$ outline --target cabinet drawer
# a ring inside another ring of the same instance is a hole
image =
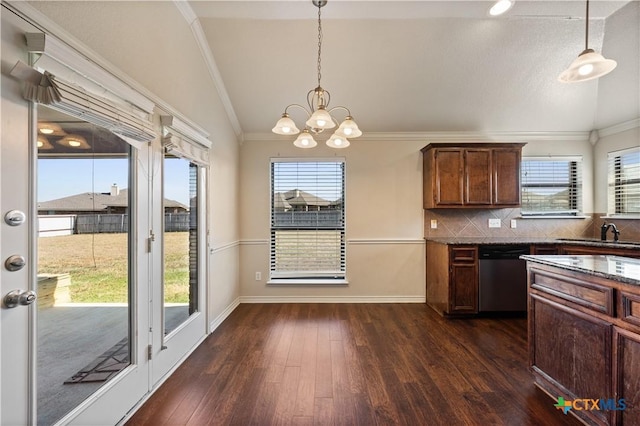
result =
[[[539,291],[547,293],[578,305],[612,316],[614,315],[613,293],[613,289],[584,281],[576,278],[554,274],[544,271],[531,268],[530,272],[531,276],[530,287]]]
[[[619,292],[620,298],[620,302],[619,315],[622,320],[631,324],[638,326],[640,326],[640,295],[630,294],[623,291]]]
[[[476,262],[477,258],[477,247],[473,246],[469,247],[452,247],[450,256],[453,263],[472,263]]]

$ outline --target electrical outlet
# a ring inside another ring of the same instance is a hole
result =
[[[510,222],[510,226],[511,228],[515,228],[517,227],[517,223],[516,219],[511,219]]]
[[[489,219],[488,222],[488,227],[491,228],[500,228],[501,226],[501,220],[499,219]]]
[[[430,224],[430,228],[432,229],[436,229],[438,228],[438,224],[436,219],[431,219]]]
[[[255,275],[255,280],[257,281],[261,281],[261,272],[256,272]]]

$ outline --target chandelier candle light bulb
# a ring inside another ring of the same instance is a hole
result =
[[[307,102],[308,108],[298,104],[289,104],[271,132],[286,136],[301,133],[294,142],[295,146],[301,148],[311,148],[318,145],[311,134],[319,134],[326,130],[335,128],[339,123],[331,114],[338,109],[346,111],[346,117],[335,132],[326,142],[329,147],[336,148],[345,148],[351,144],[346,137],[353,138],[360,137],[362,133],[353,119],[348,108],[341,106],[329,108],[331,94],[321,87],[321,62],[322,40],[321,8],[326,4],[328,0],[312,0],[313,5],[318,7],[318,28],[317,87],[307,93]],[[295,122],[289,117],[288,110],[294,107],[304,110],[308,118],[302,131],[297,128]]]

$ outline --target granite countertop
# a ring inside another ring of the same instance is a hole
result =
[[[487,244],[506,245],[539,244],[561,244],[580,245],[598,247],[608,247],[619,248],[636,249],[640,250],[640,242],[622,241],[615,242],[611,240],[603,241],[597,239],[585,238],[577,238],[573,239],[567,238],[554,239],[531,237],[427,237],[425,241],[431,241],[443,244],[461,244],[478,245]]]
[[[532,262],[557,267],[564,269],[601,277],[615,281],[640,286],[640,259],[636,259],[618,256],[598,255],[524,255],[520,258],[530,262]]]

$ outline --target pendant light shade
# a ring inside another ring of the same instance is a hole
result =
[[[570,83],[586,81],[598,78],[607,74],[617,67],[617,63],[615,60],[607,59],[588,47],[589,23],[589,0],[586,0],[585,29],[585,48],[575,60],[571,64],[571,65],[558,76],[558,81],[565,83]]]
[[[595,52],[591,49],[587,49],[580,54],[565,71],[562,72],[558,78],[559,82],[569,83],[586,81],[598,78],[607,74],[617,67],[617,63],[615,60],[607,59]]]
[[[349,147],[350,143],[346,138],[333,134],[326,142],[327,146],[339,149]]]
[[[347,116],[336,131],[335,134],[339,136],[342,136],[346,138],[354,138],[358,137],[362,135],[362,133],[358,127],[358,125],[353,120],[351,116]]]
[[[274,133],[282,135],[292,135],[300,133],[300,130],[296,127],[295,122],[291,119],[287,113],[284,113],[281,119],[277,122],[275,127],[272,130]]]
[[[304,129],[297,138],[294,142],[294,146],[301,148],[312,148],[318,145],[317,143],[307,129]]]
[[[337,124],[335,124],[331,115],[327,112],[325,108],[321,107],[316,110],[306,122],[306,125],[312,128],[316,129],[320,129],[324,130],[333,128]]]
[[[348,137],[354,138],[361,136],[362,132],[354,121],[348,108],[341,106],[330,107],[331,96],[329,92],[321,87],[321,56],[323,35],[322,31],[321,8],[327,4],[327,0],[311,0],[318,9],[318,40],[317,63],[317,87],[307,92],[307,102],[308,108],[299,104],[291,104],[286,107],[282,116],[272,130],[275,134],[286,135],[297,135],[300,131],[288,114],[289,108],[297,108],[303,110],[308,118],[302,131],[294,143],[295,147],[306,148],[311,148],[317,145],[312,135],[317,135],[326,130],[335,128],[339,122],[332,115],[337,110],[343,110],[346,114],[346,118],[332,136],[326,143],[329,147],[342,148],[349,146]]]

